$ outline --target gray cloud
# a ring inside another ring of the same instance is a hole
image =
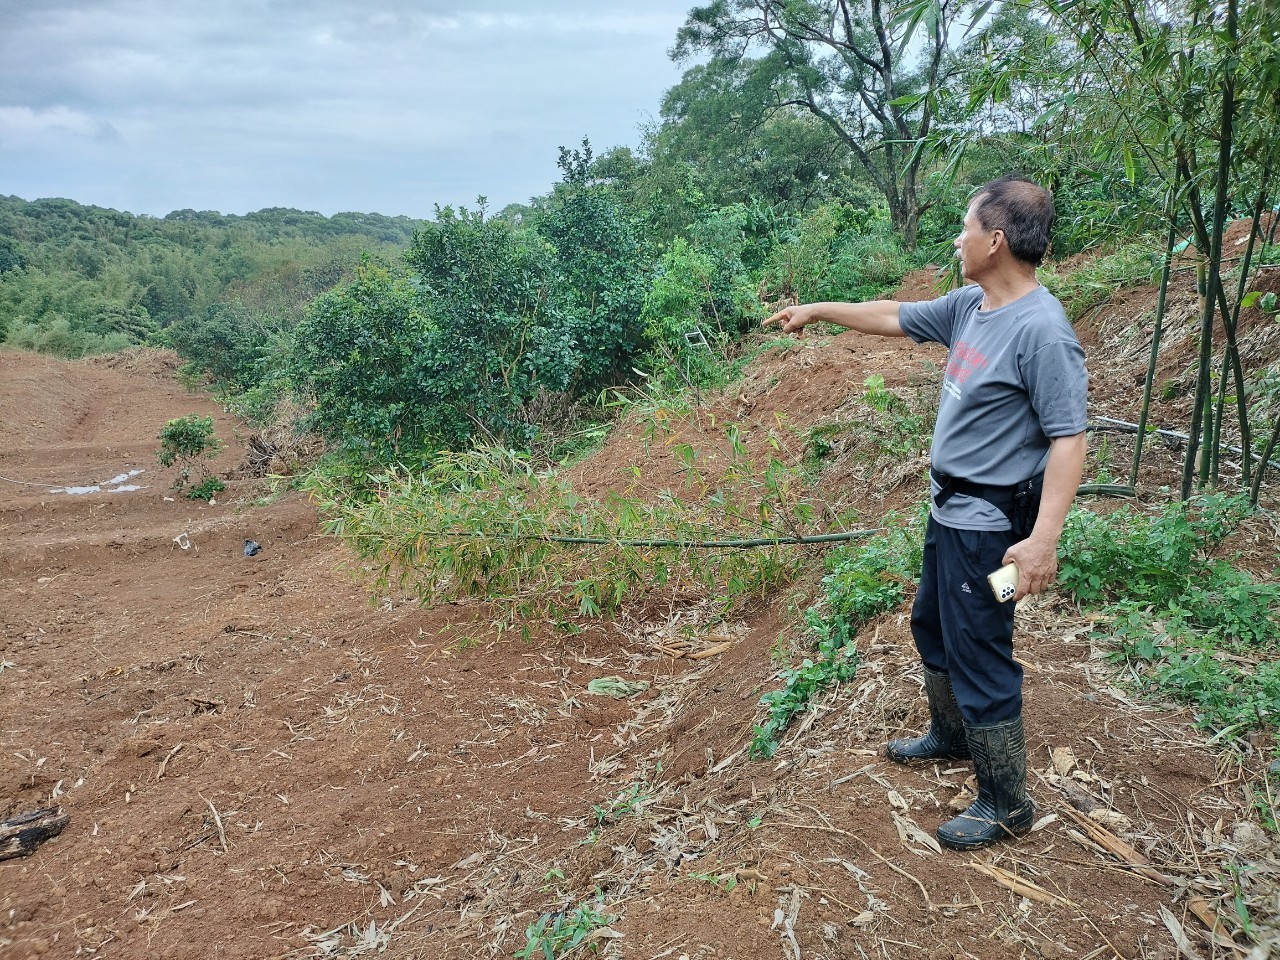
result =
[[[678,80],[678,70],[665,56],[689,5],[666,0],[643,8],[570,0],[534,4],[494,0],[477,9],[457,2],[242,0],[213,4],[178,0],[49,0],[0,9],[0,192],[32,198],[52,195],[158,215],[183,206],[239,212],[271,205],[429,215],[432,203],[468,204],[484,192],[496,207],[546,191],[556,178],[556,148],[589,136],[598,150],[638,141],[637,124],[656,111],[662,91]]]

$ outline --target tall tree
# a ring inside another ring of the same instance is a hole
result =
[[[852,164],[848,148],[827,126],[802,107],[777,107],[773,85],[752,60],[729,61],[721,59],[686,70],[681,82],[666,92],[661,108],[662,123],[646,131],[646,153],[655,169],[685,164],[695,172],[698,188],[708,206],[719,207],[758,200],[778,212],[801,213],[848,191]]]
[[[816,116],[843,143],[886,199],[891,218],[910,248],[916,243],[920,217],[928,203],[920,186],[924,155],[915,149],[917,141],[929,135],[937,119],[939,94],[949,57],[948,41],[952,26],[967,8],[963,2],[906,3],[895,0],[718,0],[694,9],[679,32],[672,57],[681,63],[699,54],[709,54],[712,62],[745,67],[744,83],[767,88],[775,111],[799,107]],[[913,44],[905,42],[915,32]]]

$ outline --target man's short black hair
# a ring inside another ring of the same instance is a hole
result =
[[[977,191],[975,214],[983,229],[988,231],[998,229],[1003,231],[1011,253],[1017,260],[1037,267],[1042,262],[1048,249],[1055,214],[1052,195],[1041,186],[1021,175],[1007,175],[985,185]]]

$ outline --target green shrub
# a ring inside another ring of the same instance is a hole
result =
[[[185,495],[189,500],[212,500],[215,495],[225,489],[225,484],[217,477],[209,476],[188,489]]]
[[[535,363],[550,389],[572,389],[575,395],[592,394],[607,385],[625,380],[642,345],[641,309],[647,274],[640,243],[622,205],[603,186],[578,183],[538,223],[538,232],[554,245],[558,267],[565,280],[566,308],[554,340],[544,339],[540,345],[544,355]],[[570,362],[560,376],[548,380],[547,348],[552,342],[576,348],[562,352],[561,360]]]
[[[1216,495],[1170,504],[1154,512],[1125,507],[1105,516],[1077,510],[1069,518],[1063,537],[1060,585],[1083,607],[1102,612],[1095,638],[1112,646],[1116,657],[1129,663],[1148,692],[1192,705],[1197,725],[1226,736],[1240,736],[1251,729],[1273,729],[1280,720],[1280,672],[1275,667],[1280,647],[1280,585],[1261,582],[1212,554],[1249,511],[1245,498]]]
[[[254,311],[238,301],[214,304],[198,315],[184,316],[167,329],[159,339],[174,349],[199,371],[208,373],[222,386],[235,392],[250,390],[282,361],[288,337],[285,323]]]
[[[820,206],[796,224],[783,244],[775,249],[763,273],[764,284],[774,299],[800,302],[829,301],[864,301],[885,296],[914,264],[889,224],[887,214],[876,207],[858,208],[838,201]]]
[[[5,341],[9,346],[70,359],[74,359],[118,351],[133,345],[135,341],[124,333],[102,333],[73,329],[69,321],[61,317],[47,317],[38,323],[17,323],[9,329]]]
[[[206,462],[215,457],[225,444],[215,436],[213,418],[194,414],[168,421],[159,435],[161,446],[157,458],[163,467],[179,466],[179,473],[173,488],[181,490],[192,480],[192,469],[198,470],[200,479],[186,495],[192,499],[208,499],[215,493],[225,488],[221,481],[211,475]]]
[[[1153,513],[1125,505],[1106,516],[1079,509],[1070,514],[1062,539],[1058,584],[1081,604],[1092,605],[1129,598],[1165,604],[1183,596],[1195,579],[1222,565],[1213,563],[1207,557],[1251,510],[1243,498],[1215,495],[1171,503]]]

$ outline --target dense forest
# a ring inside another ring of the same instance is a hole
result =
[[[155,341],[200,324],[237,317],[274,326],[296,323],[313,297],[349,276],[362,251],[378,256],[395,256],[419,224],[404,217],[391,218],[375,214],[339,214],[330,218],[288,209],[269,209],[243,216],[226,216],[210,211],[179,210],[159,219],[81,205],[65,198],[30,201],[0,196],[0,337],[10,345],[71,357]]]

